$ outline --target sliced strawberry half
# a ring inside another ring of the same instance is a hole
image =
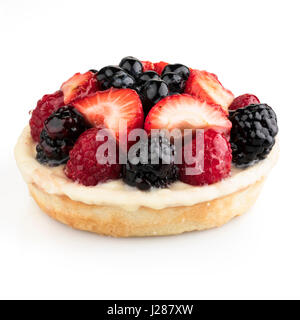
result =
[[[93,127],[100,128],[109,128],[115,135],[117,140],[119,140],[121,136],[126,134],[125,130],[127,129],[127,135],[132,130],[136,128],[142,128],[143,126],[144,115],[141,101],[138,95],[134,90],[128,89],[117,89],[113,88],[105,91],[99,91],[73,103],[73,106],[84,115],[87,120]],[[124,131],[120,131],[118,127],[123,128]]]
[[[153,63],[149,61],[141,61],[143,65],[143,72],[148,71],[155,71],[155,67]]]
[[[193,96],[195,96],[209,103],[214,104],[218,104],[227,112],[229,107],[233,100],[234,96],[231,91],[224,88],[218,79],[217,75],[207,72],[208,71],[191,70],[190,76],[186,83],[185,92]]]
[[[180,95],[175,95],[165,98],[159,102],[152,108],[145,121],[145,129],[149,134],[152,129],[166,129],[170,131],[174,129],[178,129],[182,130],[187,129],[205,129],[212,128],[227,135],[229,134],[232,125],[223,109],[217,105],[212,105],[195,97],[185,94]]]
[[[161,75],[164,69],[169,63],[163,61],[159,61],[161,62],[154,63],[154,71],[155,71],[160,75]]]
[[[83,74],[79,73],[77,73],[68,80],[62,84],[61,89],[63,91],[64,95],[64,100],[65,104],[68,104],[74,100],[83,98],[86,96],[99,90],[98,85],[98,83],[94,73],[90,71]]]

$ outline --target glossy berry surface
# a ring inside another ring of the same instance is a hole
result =
[[[149,80],[161,80],[160,76],[154,71],[149,70],[151,71],[146,71],[139,76],[137,83],[138,81],[138,85],[142,86],[146,84]]]
[[[271,107],[266,104],[255,104],[230,112],[229,118],[232,123],[232,127],[230,140],[233,154],[233,162],[239,167],[247,167],[265,158],[270,152],[275,143],[275,137],[278,133],[277,118],[275,113]]]
[[[167,85],[164,81],[160,80],[149,80],[143,87],[141,93],[141,98],[143,105],[145,116],[149,112],[152,107],[162,99],[168,96],[169,94],[169,90]]]
[[[65,163],[68,159],[70,151],[73,147],[78,138],[88,127],[87,123],[83,117],[74,107],[69,106],[65,106],[60,108],[49,117],[45,122],[40,138],[40,142],[37,147],[37,160],[41,163],[51,166],[56,166]]]
[[[99,129],[93,128],[88,130],[81,135],[70,153],[70,158],[65,169],[65,175],[72,180],[86,186],[95,186],[101,182],[103,182],[120,178],[121,166],[118,164],[113,163],[101,164],[101,160],[97,152],[99,148],[105,141],[98,141],[97,136]],[[108,151],[106,150],[103,156],[107,157]],[[115,159],[119,159],[117,155]]]
[[[168,86],[170,95],[175,94],[180,94],[184,92],[185,84],[185,80],[179,74],[172,72],[168,73],[165,73],[162,77],[162,79],[167,85]]]
[[[145,159],[138,151],[136,155],[141,159],[138,163],[134,162],[129,158],[127,164],[123,165],[122,172],[123,181],[130,186],[136,187],[141,190],[148,190],[152,187],[157,188],[165,188],[167,187],[178,179],[178,169],[175,163],[176,151],[175,146],[170,143],[169,139],[162,134],[160,134],[155,136],[151,137],[141,145],[140,152],[141,150],[146,157]]]
[[[247,106],[251,104],[260,104],[260,102],[258,98],[254,95],[250,94],[245,94],[235,98],[229,107],[229,110],[235,110],[246,107]]]
[[[106,90],[113,87],[116,88],[129,88],[133,89],[135,85],[136,82],[134,78],[126,72],[119,67],[115,66],[108,66],[103,68],[98,72],[96,76],[101,90]]]
[[[205,131],[202,141],[200,139],[200,146],[202,142],[202,147],[197,150],[196,145],[196,141],[194,138],[189,144],[183,147],[187,149],[186,154],[182,156],[183,164],[179,165],[180,173],[180,180],[185,183],[197,186],[206,185],[215,183],[229,176],[231,169],[231,165],[232,157],[230,145],[226,138],[220,133],[211,129]],[[188,172],[187,169],[194,169],[196,172]],[[197,161],[193,161],[193,157],[197,159]],[[204,149],[203,147],[204,142]]]
[[[190,72],[189,68],[181,64],[168,64],[164,69],[162,73],[162,76],[168,73],[172,72],[178,74],[185,80],[186,80],[189,78]]]
[[[142,62],[135,58],[130,56],[129,56],[122,59],[119,65],[122,69],[134,77],[137,78],[143,73],[143,67],[144,69]]]
[[[31,116],[30,123],[31,134],[34,141],[39,142],[41,133],[43,129],[45,120],[55,111],[60,107],[64,106],[64,96],[62,91],[58,91],[53,94],[46,95],[40,100],[38,102],[36,108],[32,111]]]

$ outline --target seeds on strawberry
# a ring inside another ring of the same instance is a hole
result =
[[[77,73],[72,77],[68,80],[62,84],[61,89],[63,91],[64,95],[64,100],[65,104],[68,104],[74,100],[83,98],[88,95],[99,90],[97,80],[94,73],[95,72],[89,71],[83,74]]]
[[[165,129],[169,130],[178,129],[184,130],[185,129],[200,129],[215,128],[221,132],[228,134],[231,128],[231,123],[228,119],[225,113],[220,106],[208,104],[208,103],[186,94],[176,95],[165,98],[159,102],[152,108],[145,121],[145,129],[149,134],[152,129]]]
[[[227,112],[229,106],[232,102],[235,96],[228,90],[224,88],[218,79],[216,75],[206,72],[208,71],[191,70],[190,76],[186,83],[185,92],[186,93],[199,98],[211,104],[218,104]]]
[[[118,89],[112,88],[105,91],[99,91],[83,99],[76,101],[73,105],[84,115],[87,120],[93,127],[100,128],[104,127],[110,129],[115,135],[118,141],[121,137],[121,136],[125,138],[125,132],[119,131],[122,123],[126,123],[127,133],[136,128],[142,128],[143,126],[144,115],[141,101],[138,95],[134,90],[128,89]]]

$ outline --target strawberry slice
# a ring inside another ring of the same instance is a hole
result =
[[[143,65],[143,72],[148,71],[155,71],[155,68],[153,63],[149,61],[141,61]]]
[[[109,128],[115,135],[117,140],[126,134],[125,130],[127,129],[127,135],[132,130],[136,128],[142,128],[143,126],[144,115],[141,101],[138,95],[134,90],[128,89],[118,89],[112,88],[105,91],[99,91],[73,103],[73,106],[84,115],[87,120],[93,127],[100,128]],[[122,126],[124,132],[119,132],[119,126]],[[125,129],[122,124],[126,124]]]
[[[93,93],[99,90],[97,80],[94,73],[90,71],[83,74],[79,73],[77,73],[72,77],[68,80],[62,84],[61,89],[63,91],[64,95],[64,100],[65,104],[68,104],[74,100],[83,98],[88,95],[88,94]]]
[[[155,71],[160,75],[161,75],[164,69],[169,63],[163,61],[159,61],[161,62],[154,63],[154,71]]]
[[[174,129],[205,129],[212,128],[227,135],[229,134],[231,127],[231,123],[223,109],[217,105],[212,105],[195,97],[185,94],[180,95],[174,95],[163,99],[152,108],[145,121],[145,129],[149,134],[152,129],[166,129],[170,131]]]
[[[191,70],[190,76],[186,83],[185,92],[193,96],[195,96],[211,104],[218,104],[227,112],[229,106],[232,102],[235,96],[229,90],[225,89],[219,81],[216,75],[208,72],[207,71]]]

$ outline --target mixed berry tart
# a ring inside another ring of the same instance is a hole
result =
[[[176,63],[141,61],[133,57],[124,57],[119,64],[106,66],[101,69],[78,73],[62,84],[59,90],[42,98],[31,113],[31,119],[20,137],[15,150],[16,161],[33,197],[42,210],[59,221],[78,229],[116,237],[169,235],[221,226],[233,218],[246,212],[256,200],[266,177],[278,159],[277,118],[273,109],[250,93],[236,97],[222,85],[215,74],[198,70]]]

